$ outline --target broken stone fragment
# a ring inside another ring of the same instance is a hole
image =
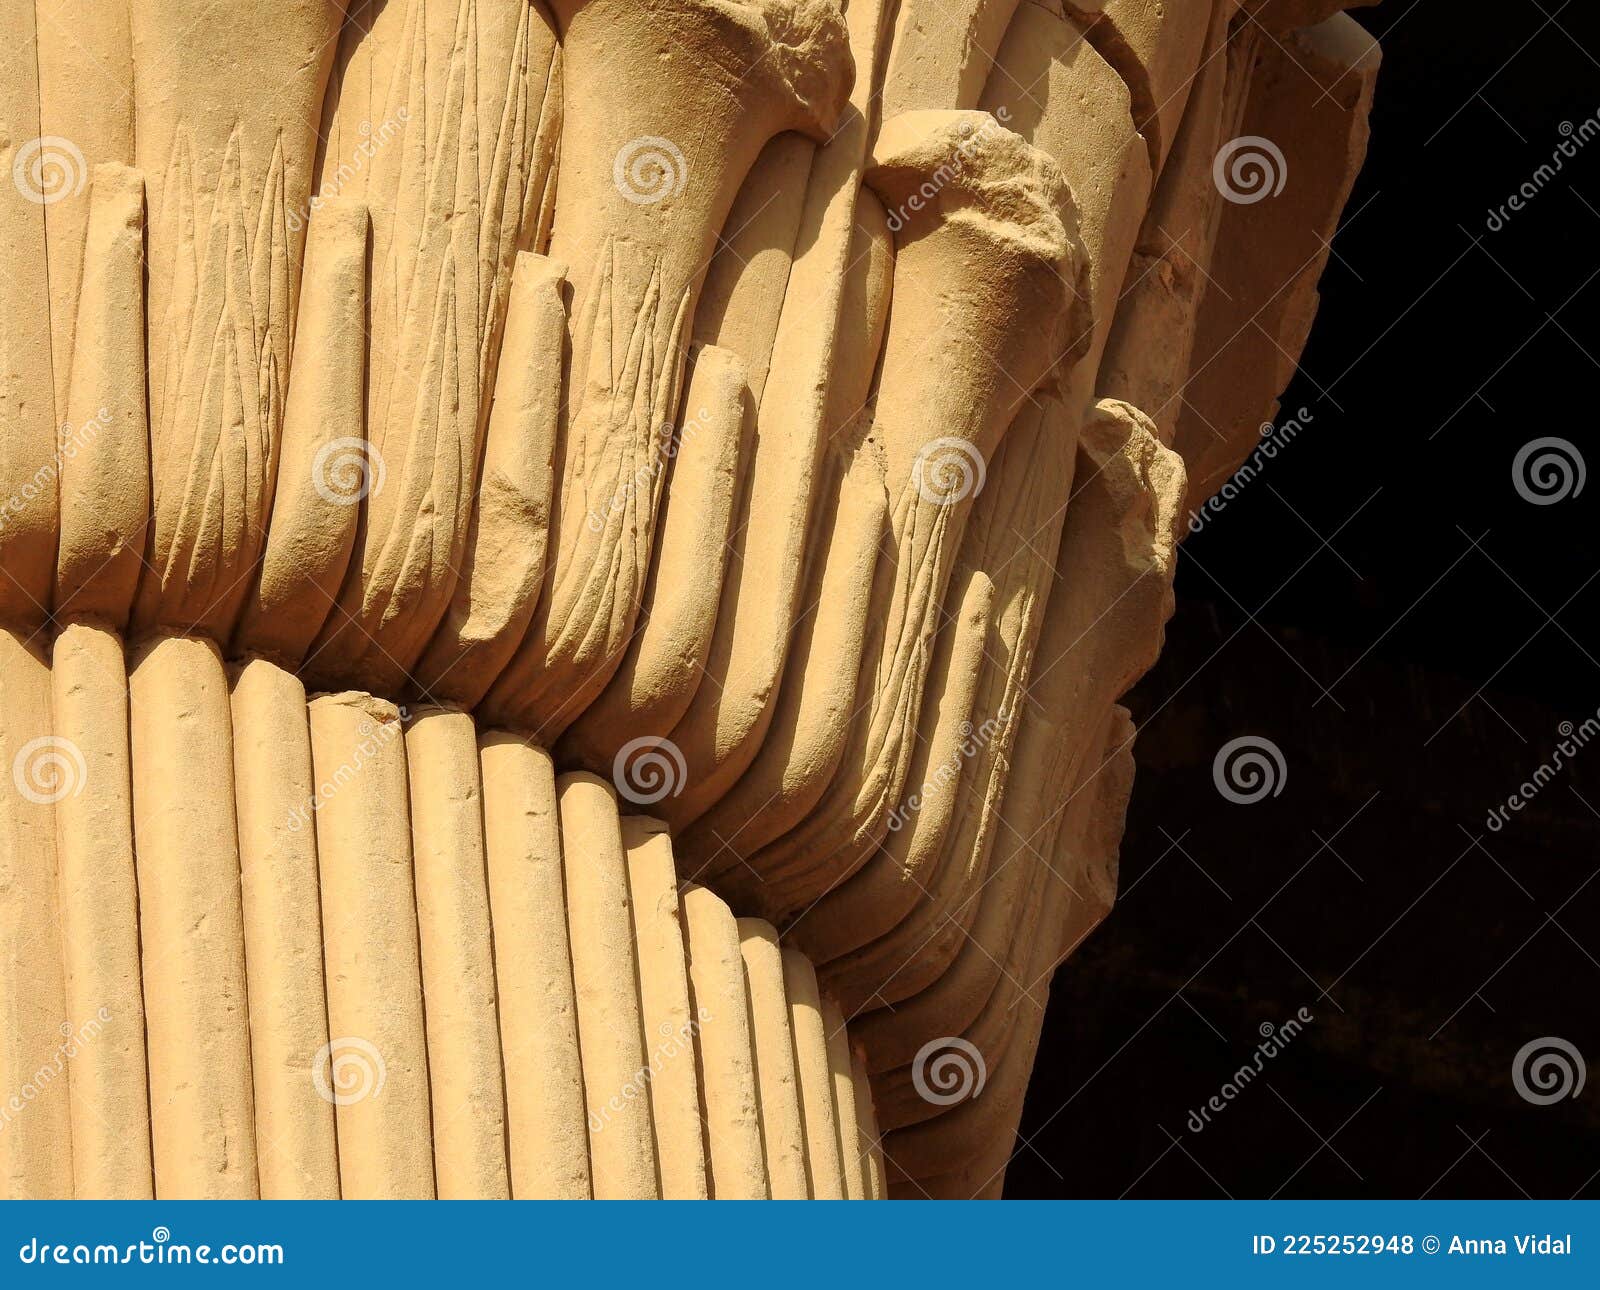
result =
[[[1248,26],[1229,39],[1227,5],[1218,8],[1184,117],[1144,218],[1097,378],[1097,394],[1131,403],[1151,418],[1163,443],[1171,445],[1182,406],[1182,388],[1189,379],[1196,323],[1207,288],[1217,229],[1227,205],[1213,174],[1217,156],[1226,142],[1239,136],[1239,120],[1248,92],[1260,33]]]
[[[1252,20],[1265,30],[1274,33],[1290,32],[1317,25],[1345,10],[1375,5],[1380,0],[1238,0],[1236,22],[1242,24]]]
[[[1323,23],[1261,46],[1240,128],[1244,139],[1267,139],[1278,153],[1255,144],[1271,196],[1235,191],[1223,212],[1209,274],[1230,284],[1227,293],[1207,291],[1199,315],[1191,362],[1193,378],[1185,385],[1175,441],[1191,477],[1186,513],[1195,512],[1228,478],[1276,418],[1277,399],[1294,372],[1318,303],[1317,283],[1331,253],[1331,242],[1366,150],[1370,104],[1381,56],[1376,43],[1349,17],[1340,13]]]
[[[1125,80],[1132,96],[1135,124],[1149,147],[1151,173],[1159,175],[1183,113],[1213,9],[1209,0],[1189,0],[1186,4],[1167,0],[1106,0],[1090,14],[1074,0],[1067,0],[1066,14],[1080,23],[1085,38]]]
[[[886,121],[910,110],[975,108],[996,56],[1019,5],[1015,0],[901,0],[895,20],[895,32],[884,83],[882,113]]]

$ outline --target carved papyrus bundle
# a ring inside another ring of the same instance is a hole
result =
[[[1293,371],[1331,235],[1363,153],[1377,49],[1334,0],[699,0],[0,0],[0,382],[0,1191],[11,1196],[965,1196],[998,1194],[1037,1046],[1051,971],[1111,908],[1135,732],[1119,701],[1159,651],[1182,519],[1227,477]],[[1266,139],[1269,172],[1252,191],[1240,148]]]

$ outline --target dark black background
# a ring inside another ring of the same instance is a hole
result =
[[[1368,160],[1335,240],[1316,328],[1283,406],[1312,408],[1316,421],[1183,550],[1164,658],[1128,700],[1141,729],[1116,910],[1058,974],[1006,1194],[1021,1197],[1600,1197],[1600,739],[1496,834],[1485,818],[1552,753],[1562,721],[1580,723],[1600,707],[1600,575],[1595,528],[1600,479],[1559,505],[1532,506],[1513,488],[1512,459],[1531,438],[1563,436],[1600,468],[1594,392],[1600,385],[1600,139],[1496,233],[1485,221],[1558,148],[1563,128],[1600,115],[1600,36],[1586,0],[1392,0],[1352,15],[1384,43]],[[1289,770],[1282,795],[1250,807],[1227,802],[1212,785],[1212,759],[1224,742],[1251,733],[1280,746]],[[1522,1100],[1510,1078],[1518,1049],[1544,1035],[1575,1044],[1593,1069],[1581,1096],[1543,1107]],[[1255,1050],[1263,1023],[1280,1024],[1304,1006],[1315,1020],[1200,1134],[1185,1122]]]

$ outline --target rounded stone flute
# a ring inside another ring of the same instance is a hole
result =
[[[659,1193],[648,1081],[640,1077],[646,1063],[627,870],[615,797],[607,782],[587,773],[573,773],[557,780],[579,1040],[588,1117],[592,1185],[596,1199],[655,1199]]]
[[[588,1135],[562,869],[562,845],[554,768],[549,754],[525,738],[502,732],[486,732],[478,740],[501,1048],[504,1066],[510,1187],[513,1197],[536,1199],[587,1199],[591,1195]]]
[[[670,838],[661,823],[646,817],[628,816],[622,819],[622,837],[627,856],[629,891],[639,969],[641,1003],[657,1163],[663,1199],[704,1199],[707,1195],[707,1164],[702,1137],[700,1087],[695,1038],[700,1025],[692,1010],[683,920]]]
[[[762,919],[740,918],[738,923],[759,1094],[763,1148],[772,1199],[785,1200],[806,1199],[809,1194],[806,1167],[806,1146],[789,1006],[785,993],[782,954],[775,929]]]
[[[432,1199],[435,1188],[424,1006],[413,872],[406,758],[401,713],[395,705],[360,692],[315,697],[309,706],[314,778],[313,813],[320,869],[330,1045],[316,1056],[310,1076],[318,1095],[334,1105],[342,1192],[346,1199]]]
[[[688,883],[682,897],[687,936],[691,1001],[696,1021],[710,1194],[716,1199],[766,1199],[769,1194],[764,1162],[744,973],[736,920],[727,905],[707,889]]]
[[[55,803],[61,934],[68,1018],[79,1024],[105,1015],[104,1030],[74,1056],[71,1075],[73,1189],[76,1196],[109,1199],[153,1199],[153,1188],[137,880],[135,867],[127,668],[122,640],[101,628],[80,623],[67,626],[56,639],[51,658],[54,729],[63,749],[82,757],[82,783]]]
[[[334,1105],[316,1094],[311,1075],[319,1053],[329,1042],[323,956],[323,930],[315,824],[311,737],[304,686],[293,674],[266,660],[254,659],[233,671],[231,697],[235,786],[259,1178],[263,1199],[337,1199],[340,1191]]]
[[[129,675],[133,801],[154,1162],[157,1198],[246,1199],[258,1196],[240,874],[233,777],[232,728],[227,675],[216,645],[195,637],[156,637],[135,651]]]
[[[815,1199],[844,1199],[846,1195],[827,1039],[815,971],[803,954],[787,946],[782,952],[785,992],[789,1006],[806,1142],[806,1160],[811,1197]]]
[[[82,754],[52,734],[51,678],[48,666],[37,650],[7,628],[0,627],[0,771],[8,775],[0,792],[0,1090],[18,1103],[0,1102],[0,1185],[8,1197],[19,1199],[65,1199],[73,1194],[72,1120],[65,1071],[79,1019],[68,1015],[61,960],[53,802],[86,788],[87,763],[77,760]]]
[[[474,723],[466,712],[426,707],[413,715],[404,735],[409,784],[417,912],[425,1004],[429,1074],[434,1130],[434,1174],[440,1199],[509,1199],[504,1090],[477,744]]]

